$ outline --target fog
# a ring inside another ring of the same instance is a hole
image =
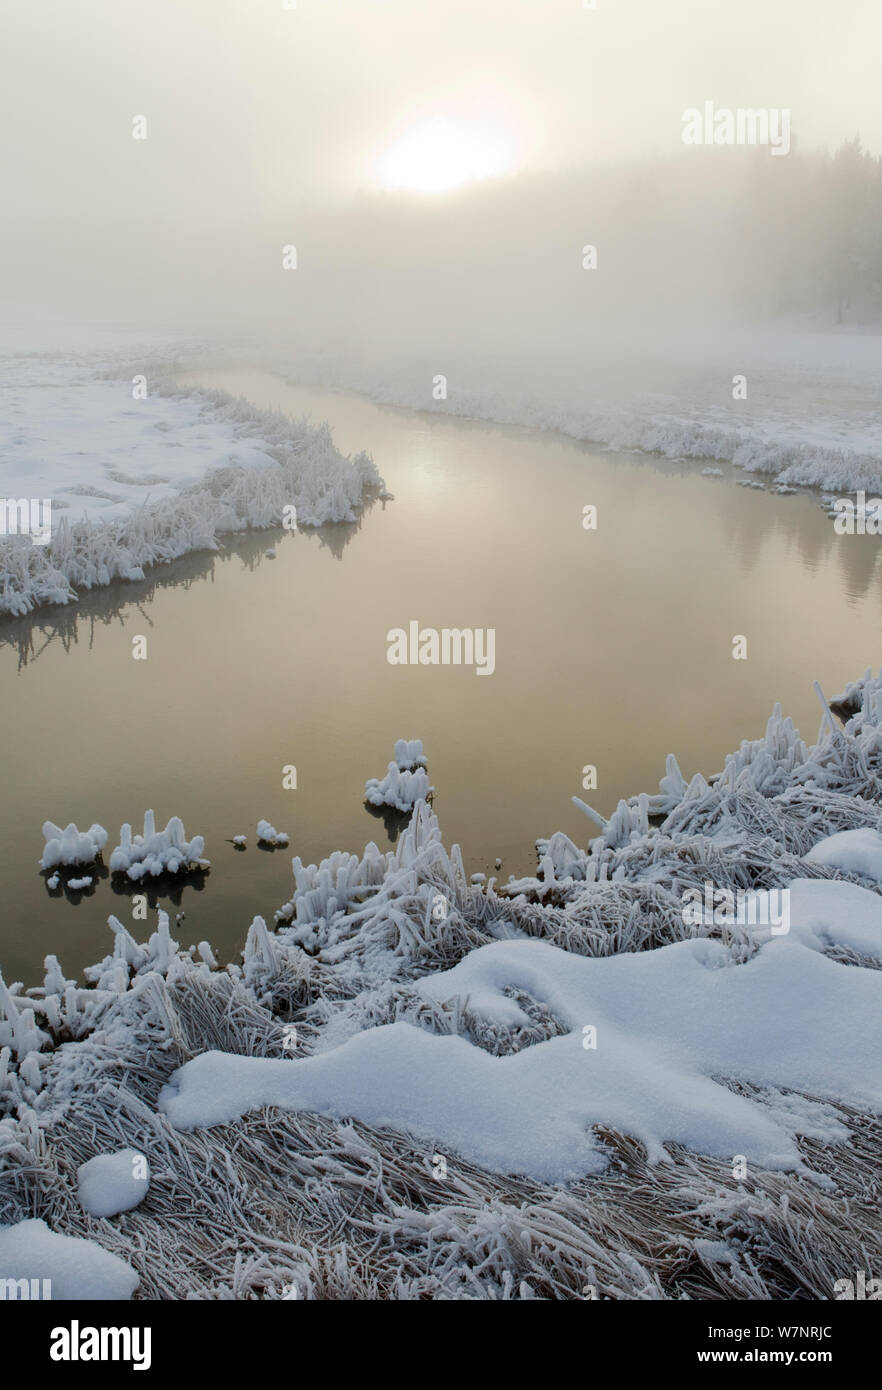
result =
[[[461,345],[485,354],[573,352],[602,340],[630,347],[735,323],[798,315],[820,323],[873,318],[882,308],[881,176],[882,118],[877,69],[882,17],[877,0],[748,0],[737,5],[717,0],[599,0],[593,12],[576,0],[301,0],[291,9],[278,0],[43,1],[7,8],[2,66],[3,139],[2,316],[7,322],[72,318],[159,331],[260,334],[299,349],[375,356]],[[439,120],[487,151],[495,175],[428,194],[389,187],[389,154],[421,132]],[[789,110],[793,144],[785,159],[763,146],[695,148],[682,143],[683,112],[710,100],[718,107]],[[284,246],[296,246],[297,269],[283,270]],[[597,269],[583,269],[584,246],[597,247]],[[146,138],[132,138],[138,116]]]

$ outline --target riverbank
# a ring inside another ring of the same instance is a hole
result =
[[[377,402],[426,412],[549,431],[618,451],[731,466],[745,484],[783,492],[812,488],[828,509],[834,496],[862,491],[882,495],[882,426],[878,412],[880,341],[878,331],[834,332],[771,324],[702,342],[672,343],[669,354],[611,342],[564,357],[544,352],[540,361],[445,352],[440,343],[429,357],[415,350],[396,358],[302,350],[267,339],[143,338],[112,331],[53,329],[44,335],[3,332],[0,490],[4,498],[51,499],[53,539],[47,546],[0,533],[0,614],[22,615],[41,605],[72,602],[78,590],[143,575],[143,569],[196,550],[215,548],[222,533],[279,523],[284,504],[295,505],[302,525],[353,519],[366,498],[383,494],[383,479],[363,452],[343,459],[324,425],[310,426],[237,399],[175,385],[179,374],[205,366],[256,365],[300,383],[358,392]]]
[[[519,345],[505,353],[481,354],[433,343],[430,354],[420,345],[396,357],[380,349],[367,359],[352,352],[295,352],[283,345],[239,346],[239,361],[253,361],[298,382],[356,391],[384,404],[563,433],[574,439],[671,459],[710,460],[736,467],[746,482],[782,491],[809,488],[834,496],[862,489],[882,494],[882,428],[877,404],[882,386],[882,332],[879,325],[821,329],[809,322],[773,321],[749,327],[732,327],[704,335],[696,329],[685,339],[673,332],[666,341],[641,339],[639,329],[625,340],[606,333],[568,353],[546,343],[540,351]]]
[[[145,569],[195,551],[217,549],[222,535],[254,527],[318,527],[330,522],[354,521],[366,501],[385,494],[384,483],[372,461],[362,452],[346,459],[335,446],[327,426],[297,422],[219,392],[180,391],[166,369],[169,345],[121,343],[113,337],[105,344],[30,354],[7,351],[3,358],[0,489],[4,499],[28,499],[32,514],[46,508],[46,534],[35,538],[25,532],[20,513],[0,512],[0,615],[22,616],[43,605],[76,602],[77,592],[123,580],[143,581]]]
[[[164,916],[144,946],[116,923],[114,950],[80,987],[50,958],[44,989],[6,997],[0,1132],[0,1222],[40,1217],[52,1231],[92,1241],[135,1271],[141,1298],[833,1298],[836,1281],[882,1263],[882,1227],[875,1202],[882,1091],[875,1076],[882,986],[882,677],[849,687],[853,715],[842,730],[825,716],[818,742],[809,749],[776,710],[762,739],[742,744],[718,777],[684,783],[672,761],[656,799],[624,802],[586,850],[561,834],[540,842],[538,875],[506,885],[471,883],[458,848],[445,849],[436,817],[420,802],[395,850],[334,855],[316,868],[295,863],[295,890],[272,927],[255,918],[241,962],[218,969],[210,952],[177,949]],[[76,1170],[86,1160],[127,1146],[147,1157],[152,1177],[146,1199],[118,1217],[91,1217],[78,1202]],[[683,899],[709,884],[722,892],[790,890],[790,932],[686,920]],[[539,1125],[536,1106],[552,1085],[559,1102]]]

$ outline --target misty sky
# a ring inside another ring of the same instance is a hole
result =
[[[5,218],[43,216],[52,211],[124,215],[144,180],[194,216],[234,196],[266,211],[284,204],[289,196],[346,193],[371,182],[381,153],[421,120],[441,115],[500,140],[514,169],[551,167],[633,153],[666,152],[679,145],[681,111],[710,97],[719,105],[791,107],[794,128],[804,145],[835,144],[858,131],[871,149],[882,151],[878,58],[882,45],[882,5],[868,0],[598,0],[597,12],[583,12],[580,0],[300,0],[293,11],[275,0],[4,0],[2,74]],[[131,116],[147,115],[150,139],[133,149]]]
[[[260,243],[277,248],[313,217],[389,180],[388,155],[435,120],[452,124],[455,140],[490,150],[501,171],[517,174],[681,152],[682,112],[709,99],[719,106],[790,107],[794,137],[801,147],[834,146],[857,132],[874,152],[882,152],[878,59],[882,46],[882,4],[870,0],[597,0],[597,11],[583,11],[581,0],[299,0],[293,10],[276,0],[4,0],[0,56],[3,212],[0,247],[6,273],[0,286],[0,308],[39,299],[57,305],[77,290],[114,306],[152,256],[157,280],[176,298],[202,276],[204,297],[213,297],[226,265],[239,261],[243,297]],[[132,140],[132,119],[146,116],[148,139]]]

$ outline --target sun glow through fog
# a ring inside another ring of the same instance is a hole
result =
[[[381,185],[390,190],[408,190],[425,193],[440,193],[454,189],[470,181],[498,176],[510,171],[511,156],[504,139],[488,132],[453,124],[445,120],[436,120],[416,128],[387,150],[377,162],[376,171]]]

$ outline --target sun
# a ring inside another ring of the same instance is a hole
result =
[[[500,176],[510,168],[510,155],[504,140],[490,132],[459,125],[444,119],[436,119],[415,128],[385,152],[377,162],[376,173],[381,185],[388,190],[405,190],[431,194],[447,192],[471,181]]]

